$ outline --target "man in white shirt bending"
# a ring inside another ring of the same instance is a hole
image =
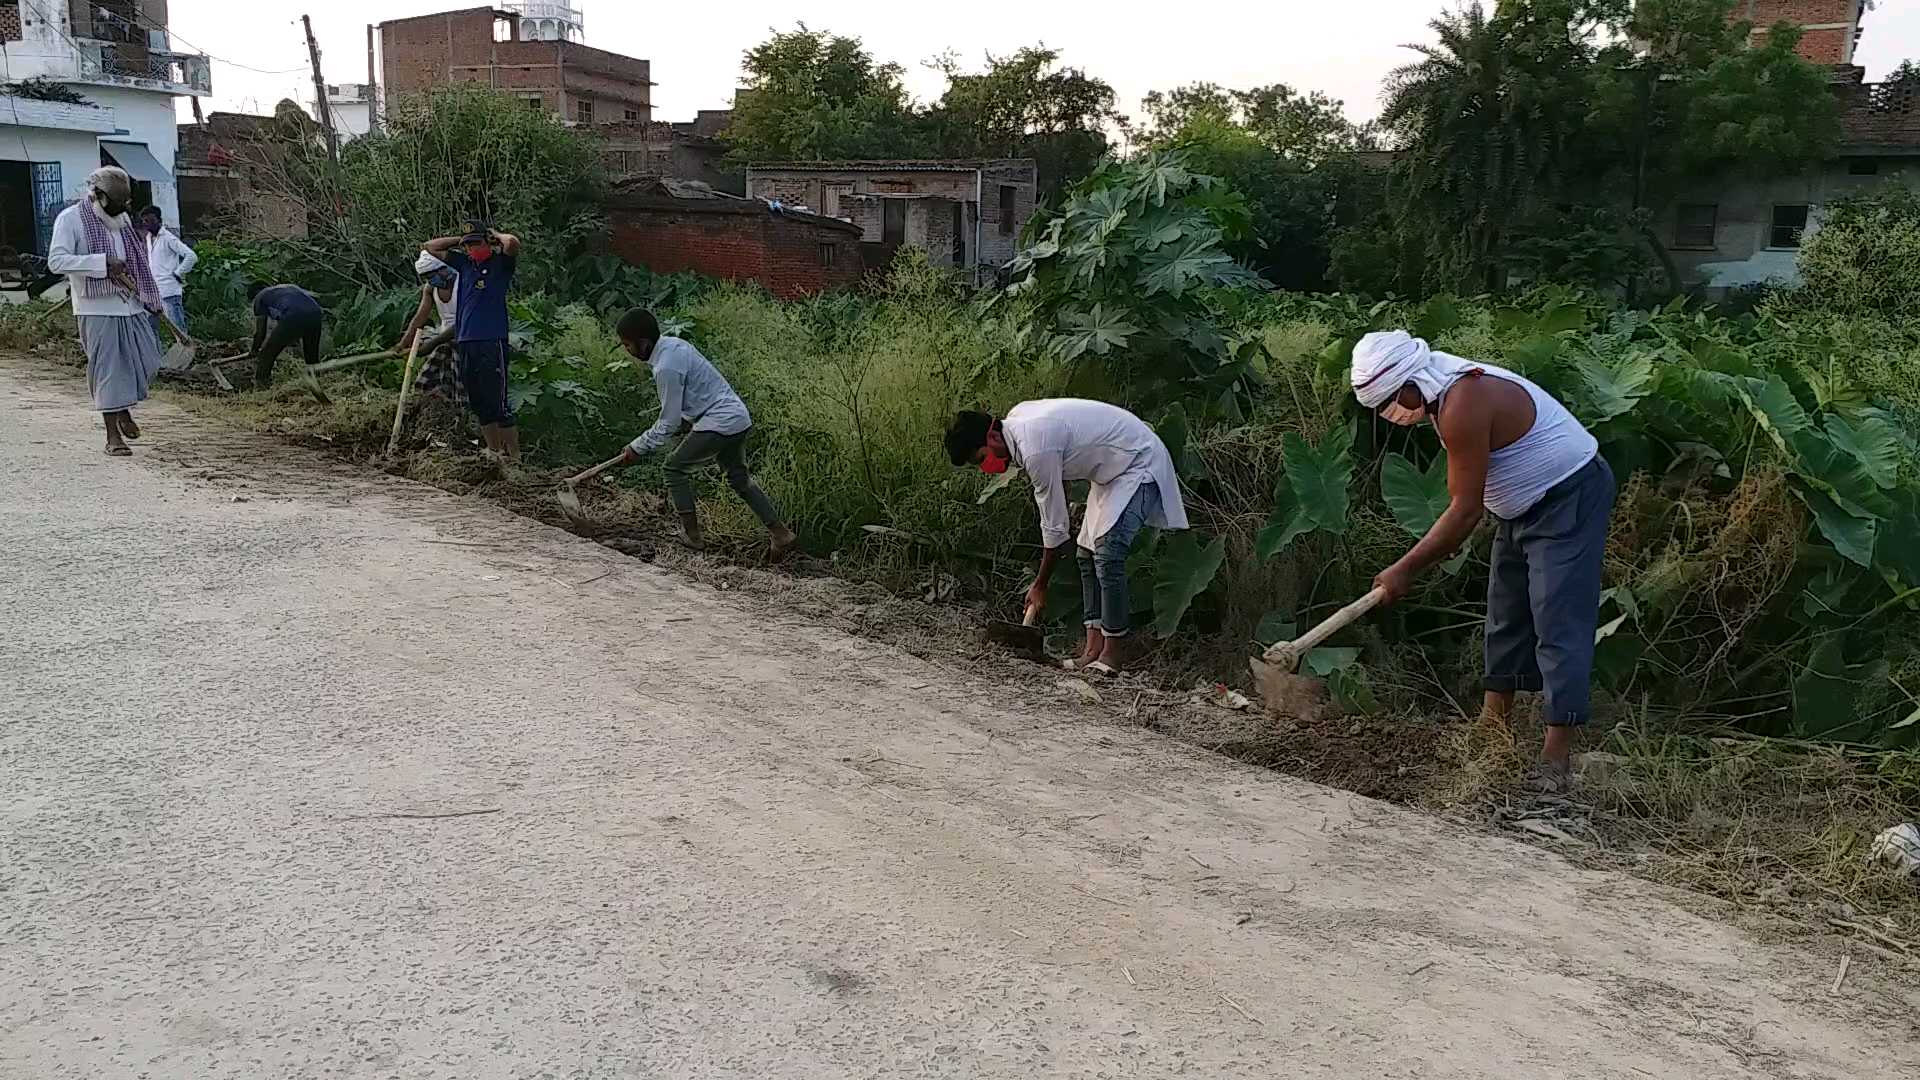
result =
[[[1072,539],[1066,486],[1077,479],[1091,483],[1077,546],[1083,597],[1084,643],[1079,654],[1064,666],[1112,675],[1139,658],[1139,648],[1131,641],[1130,596],[1125,562],[1142,527],[1177,530],[1189,527],[1177,476],[1167,448],[1152,429],[1132,413],[1107,403],[1077,399],[1048,399],[1021,403],[1001,419],[984,412],[959,412],[946,434],[946,447],[954,466],[975,465],[992,475],[1016,465],[1026,471],[1038,504],[1044,553],[1025,600],[1029,611],[1043,607],[1052,572]]]
[[[140,212],[140,230],[146,237],[148,260],[164,309],[174,325],[182,331],[189,331],[188,319],[184,303],[184,279],[197,265],[198,255],[176,235],[164,227],[162,211],[156,206],[148,206]],[[156,314],[153,323],[157,335],[163,324]]]
[[[753,423],[746,405],[716,368],[689,341],[662,334],[653,313],[635,308],[622,316],[615,331],[627,353],[650,366],[662,405],[655,424],[631,442],[621,457],[628,464],[659,448],[686,426],[691,430],[668,459],[665,467],[672,499],[681,521],[685,543],[698,551],[704,544],[692,483],[692,471],[710,461],[717,461],[731,487],[749,506],[770,532],[769,560],[778,562],[797,544],[797,534],[783,523],[775,506],[754,481],[744,461],[744,447]]]

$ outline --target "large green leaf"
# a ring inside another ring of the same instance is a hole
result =
[[[1857,461],[1870,479],[1881,488],[1892,488],[1897,481],[1901,458],[1901,449],[1897,431],[1892,425],[1877,417],[1869,417],[1853,425],[1840,416],[1830,414],[1825,417],[1825,431],[1829,441]]]
[[[1602,423],[1632,412],[1640,400],[1652,392],[1657,381],[1652,356],[1640,351],[1613,368],[1595,360],[1583,359],[1576,365],[1585,385],[1583,417],[1591,423]]]
[[[1825,634],[1814,646],[1804,666],[1793,682],[1793,733],[1804,738],[1862,742],[1874,734],[1871,724],[1855,710],[1856,697],[1861,686],[1885,676],[1885,661],[1860,664],[1848,663],[1844,648],[1844,634]]]
[[[1314,523],[1304,512],[1287,479],[1283,476],[1276,486],[1273,508],[1268,521],[1256,537],[1255,554],[1263,563],[1286,548],[1297,537],[1314,530]]]
[[[1810,427],[1810,418],[1784,381],[1774,374],[1765,380],[1747,378],[1736,384],[1737,392],[1749,411],[1781,451],[1791,456],[1795,455],[1792,440]]]
[[[1818,529],[1842,556],[1860,566],[1870,566],[1873,560],[1879,523],[1871,518],[1858,517],[1844,510],[1824,491],[1796,487],[1796,493],[1814,515]]]
[[[1184,529],[1166,544],[1158,563],[1159,575],[1153,589],[1155,620],[1152,628],[1161,639],[1171,636],[1193,601],[1209,587],[1225,560],[1226,541],[1223,536],[1204,543],[1198,531]]]
[[[1287,433],[1283,438],[1286,476],[1301,513],[1316,528],[1337,535],[1345,533],[1350,502],[1349,489],[1353,474],[1351,451],[1354,435],[1352,425],[1342,425],[1327,435],[1317,448],[1295,433]]]
[[[1269,648],[1277,643],[1294,639],[1297,635],[1297,622],[1292,618],[1280,612],[1269,612],[1261,618],[1254,632],[1254,642],[1264,648]]]
[[[1091,310],[1066,313],[1063,318],[1068,331],[1055,338],[1054,346],[1063,362],[1071,362],[1086,354],[1106,355],[1115,348],[1124,348],[1131,337],[1140,332],[1140,328],[1127,320],[1122,312],[1096,304]]]
[[[1177,473],[1184,481],[1191,482],[1206,478],[1208,474],[1204,460],[1191,446],[1192,426],[1184,403],[1175,403],[1162,417],[1155,431],[1166,446]]]
[[[1920,491],[1909,488],[1900,491],[1894,496],[1895,510],[1880,530],[1876,552],[1876,562],[1906,586],[1920,588]]]
[[[1019,467],[1009,466],[1007,470],[997,475],[984,486],[976,501],[976,505],[984,505],[996,495],[1007,488],[1023,475],[1022,471]]]
[[[1447,457],[1442,451],[1423,473],[1400,453],[1390,453],[1383,463],[1381,480],[1383,499],[1401,527],[1414,537],[1424,537],[1452,502],[1447,483]]]
[[[1440,335],[1458,327],[1463,320],[1453,297],[1442,295],[1429,300],[1413,323],[1412,330],[1415,335],[1430,342]]]
[[[1536,324],[1537,332],[1543,334],[1557,334],[1569,331],[1585,329],[1589,323],[1587,312],[1581,305],[1573,303],[1564,303],[1555,306],[1542,314]]]

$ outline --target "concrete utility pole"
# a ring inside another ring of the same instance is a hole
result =
[[[339,166],[339,153],[338,140],[332,116],[324,79],[321,72],[320,51],[313,33],[310,16],[302,15],[316,95],[316,110],[325,132],[330,161],[337,174]]]
[[[377,134],[380,128],[379,82],[376,67],[376,24],[367,24],[367,76],[368,134]]]

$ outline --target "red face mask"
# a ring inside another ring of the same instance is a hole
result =
[[[986,444],[986,455],[979,467],[983,473],[990,475],[1004,474],[1010,468],[1010,456],[1005,442],[1000,430],[999,422],[995,421],[989,429]]]
[[[471,260],[477,263],[485,262],[492,257],[493,253],[491,246],[487,244],[468,244],[465,249],[468,256]]]

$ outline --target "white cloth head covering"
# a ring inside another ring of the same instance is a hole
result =
[[[444,261],[426,251],[421,251],[414,264],[414,268],[417,275],[426,275],[450,268]]]
[[[122,169],[111,166],[102,166],[87,176],[87,187],[89,191],[102,191],[118,197],[124,202],[131,199],[132,190],[130,176]]]
[[[1432,350],[1426,341],[1401,330],[1367,333],[1354,348],[1350,382],[1360,405],[1375,410],[1409,383],[1416,385],[1424,402],[1437,402],[1445,388],[1478,365],[1459,357]]]

